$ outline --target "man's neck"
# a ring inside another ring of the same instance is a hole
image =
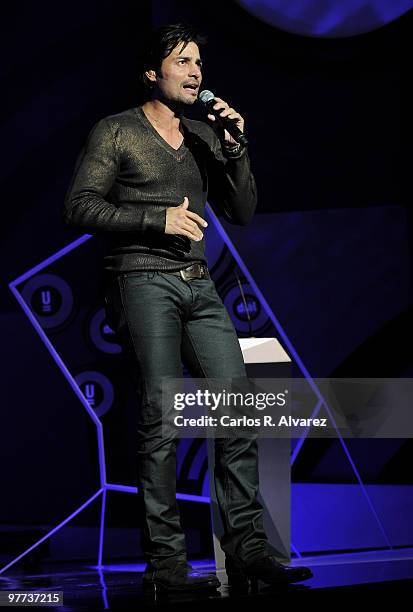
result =
[[[172,132],[172,131],[179,130],[180,126],[180,120],[182,116],[182,111],[173,109],[158,99],[154,99],[146,102],[142,105],[144,112],[154,121],[162,128]]]

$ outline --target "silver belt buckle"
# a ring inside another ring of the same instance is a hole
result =
[[[181,269],[179,272],[181,276],[184,281],[187,281],[188,279],[186,275],[186,271],[185,269]]]
[[[180,270],[180,274],[182,278],[186,281],[187,281],[194,278],[202,278],[206,277],[206,272],[204,267],[199,264],[194,264],[188,268]],[[191,273],[191,269],[195,272],[199,272],[200,274],[199,275],[195,273],[193,276]]]

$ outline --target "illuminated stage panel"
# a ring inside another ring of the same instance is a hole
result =
[[[73,518],[98,496],[102,495],[98,566],[102,566],[106,500],[107,490],[134,494],[137,489],[133,486],[134,472],[134,444],[133,427],[127,427],[134,412],[125,408],[126,402],[132,402],[133,392],[127,383],[119,361],[120,351],[112,331],[105,321],[102,308],[100,279],[96,277],[96,268],[91,264],[89,275],[84,272],[94,258],[93,242],[90,235],[85,235],[12,282],[10,288],[82,404],[88,416],[95,424],[98,443],[99,472],[101,487],[95,495],[40,540],[0,570],[5,571]],[[207,252],[211,271],[219,293],[231,316],[239,336],[273,336],[279,339],[287,353],[308,380],[314,392],[315,415],[318,411],[323,399],[292,344],[216,216],[208,206],[209,236]],[[181,490],[178,497],[184,500],[209,503],[205,483],[205,471],[206,453],[197,455],[192,475],[199,475],[196,493]],[[343,439],[339,441],[354,474],[367,507],[383,538],[383,547],[390,544]],[[117,435],[124,435],[125,430],[130,433],[128,444],[117,445],[121,453],[108,452]],[[121,426],[114,433],[108,426],[117,406],[116,423]],[[239,290],[241,283],[247,296],[246,309]],[[295,448],[292,460],[297,456],[304,440],[300,440]],[[108,457],[119,456],[117,465],[109,465]],[[116,392],[119,388],[129,391],[123,395]],[[185,458],[178,458],[178,463],[183,465]],[[185,453],[190,447],[181,446]],[[299,556],[299,552],[292,544],[292,548]]]

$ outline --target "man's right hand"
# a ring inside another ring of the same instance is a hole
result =
[[[175,207],[168,207],[166,213],[166,219],[165,234],[177,234],[186,236],[192,240],[199,241],[203,238],[203,234],[198,226],[205,227],[208,225],[206,221],[197,214],[188,210],[189,202],[188,198],[185,196],[182,204]]]

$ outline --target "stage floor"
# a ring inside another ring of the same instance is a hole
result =
[[[217,606],[223,608],[241,604],[259,605],[260,610],[269,609],[283,595],[294,601],[296,597],[312,599],[317,596],[353,594],[359,596],[363,592],[368,595],[389,593],[402,595],[413,592],[413,549],[404,549],[344,554],[309,556],[294,560],[291,565],[305,565],[312,568],[314,575],[312,579],[299,584],[277,589],[261,586],[257,593],[232,592],[223,584],[216,593],[203,596],[191,593],[170,597],[163,596],[156,598],[143,592],[141,582],[144,564],[120,564],[106,565],[101,568],[81,563],[46,565],[36,569],[12,567],[0,577],[0,590],[33,590],[64,591],[64,606],[58,606],[58,610],[95,610],[114,609],[121,610],[169,607],[212,609]],[[207,572],[215,569],[211,560],[190,561],[197,570]],[[224,582],[224,577],[217,572],[218,577]]]

